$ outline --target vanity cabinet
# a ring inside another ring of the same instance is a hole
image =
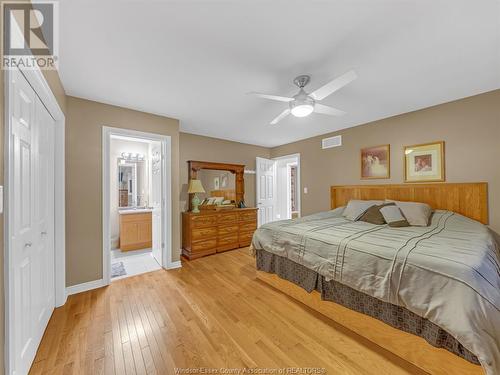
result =
[[[245,208],[243,209],[236,209],[216,211],[203,211],[199,213],[185,212],[182,215],[182,235],[183,247],[182,252],[185,257],[189,259],[195,259],[200,257],[243,247],[250,245],[253,233],[257,227],[257,208]]]
[[[150,248],[152,247],[152,212],[142,212],[140,213],[132,213],[120,214],[120,247],[121,251],[126,251]]]

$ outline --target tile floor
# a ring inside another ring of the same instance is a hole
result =
[[[161,269],[161,267],[152,255],[152,250],[148,249],[122,252],[118,249],[111,251],[111,263],[123,262],[127,274],[125,275],[112,278],[112,281],[129,277],[135,275],[153,271]]]

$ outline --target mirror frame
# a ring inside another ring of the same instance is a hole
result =
[[[193,179],[197,179],[197,175],[199,170],[204,169],[210,169],[215,170],[228,171],[235,175],[235,188],[236,202],[237,206],[241,201],[244,201],[244,171],[245,165],[238,164],[234,164],[211,162],[188,160],[188,171],[189,180]],[[192,209],[192,199],[194,194],[188,194],[189,211],[193,210]]]

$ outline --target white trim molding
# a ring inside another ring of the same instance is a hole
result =
[[[182,268],[182,264],[180,260],[178,261],[167,261],[167,264],[166,269],[169,270],[180,268]]]
[[[87,291],[107,286],[103,278],[98,280],[96,280],[79,284],[74,285],[66,288],[66,293],[68,296]]]

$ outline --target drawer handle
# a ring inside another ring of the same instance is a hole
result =
[[[32,242],[28,242],[23,245],[27,248],[33,247],[32,246]]]

